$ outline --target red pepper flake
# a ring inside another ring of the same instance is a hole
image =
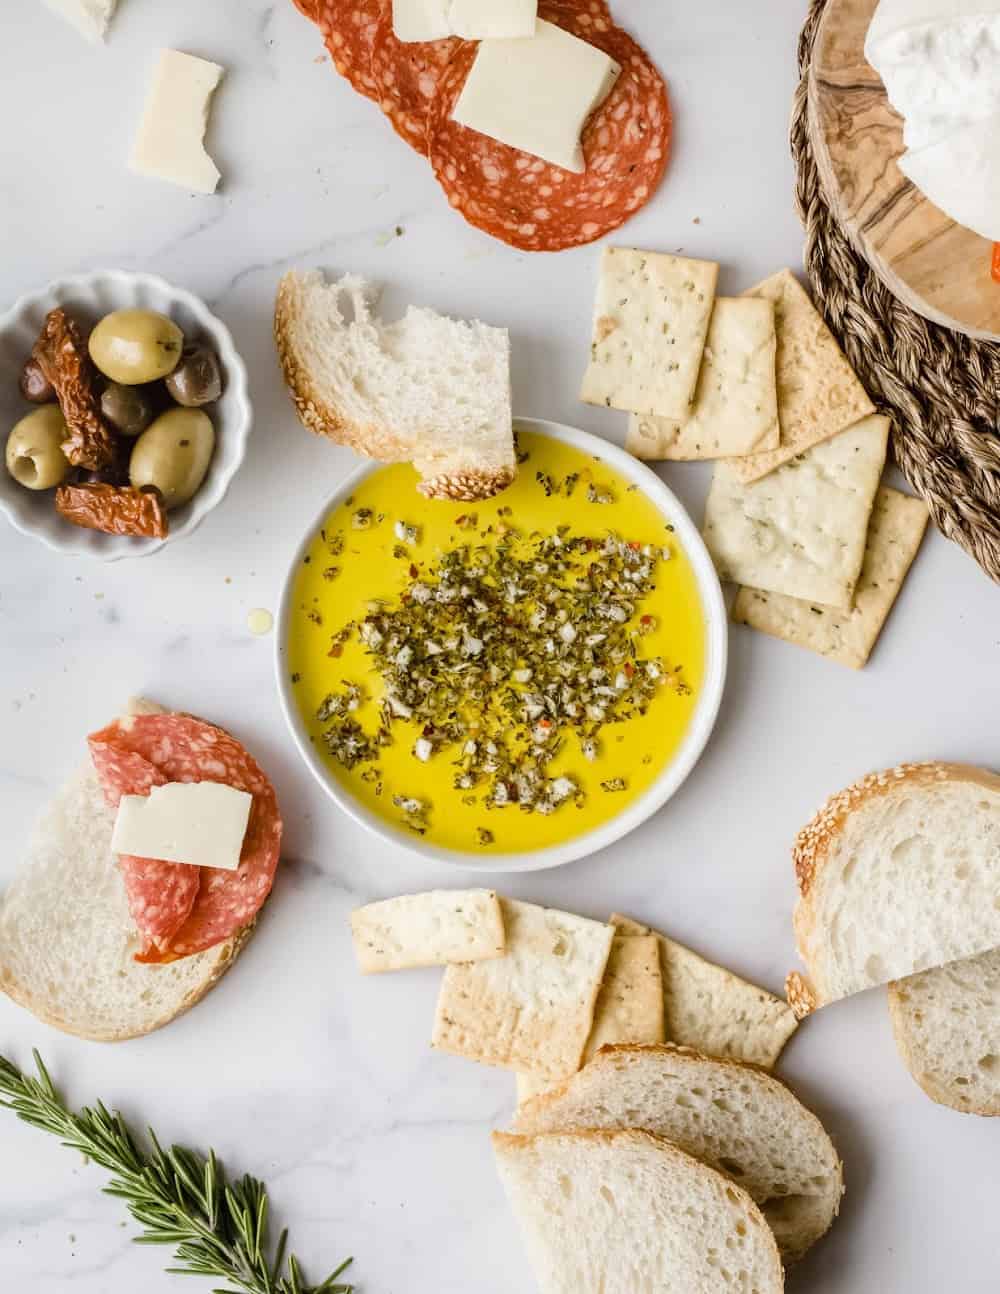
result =
[[[419,572],[417,567],[415,564],[411,563],[409,567],[409,576],[414,579],[417,578]]]
[[[341,658],[343,651],[343,646],[339,643],[334,643],[331,647],[328,653],[328,657],[333,658]]]
[[[653,616],[646,614],[641,617],[640,622],[642,626],[647,628],[651,626],[653,622]]]
[[[994,281],[1000,284],[1000,242],[994,242],[992,251],[991,274]]]
[[[630,679],[634,677],[635,671],[634,665],[630,662],[626,662],[623,667],[623,672],[625,673],[626,677]]]
[[[640,543],[636,541],[632,541],[628,543],[629,549],[636,552],[640,551],[641,547]]]

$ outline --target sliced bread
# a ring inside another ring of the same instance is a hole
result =
[[[972,958],[959,961],[890,983],[888,992],[891,1018],[898,1049],[913,1077],[933,1100],[961,1112],[1000,1117],[1000,947]]]
[[[609,1129],[640,1127],[670,1141],[682,1150],[732,1179],[753,1198],[771,1227],[785,1262],[799,1258],[827,1231],[837,1215],[843,1190],[842,1166],[833,1145],[818,1119],[780,1082],[753,1065],[702,1056],[694,1050],[666,1045],[604,1047],[588,1065],[557,1089],[525,1103],[516,1113],[513,1130],[524,1135],[583,1127]]]
[[[578,1131],[527,1136],[493,1133],[493,1144],[501,1179],[520,1226],[541,1294],[656,1294],[670,1290],[685,1294],[717,1294],[724,1289],[750,1294],[778,1294],[783,1288],[783,1272],[774,1239],[757,1207],[743,1190],[665,1141],[643,1131]]]
[[[199,954],[164,965],[141,965],[132,958],[139,945],[122,878],[110,845],[116,813],[106,805],[96,773],[88,761],[56,795],[35,830],[24,865],[0,900],[0,989],[47,1024],[70,1034],[96,1041],[120,1041],[154,1032],[197,1003],[230,967],[253,931],[253,922],[228,941]],[[161,712],[152,702],[135,701],[126,710],[132,714]]]
[[[273,328],[283,376],[304,426],[368,457],[394,462],[412,462],[422,478],[419,488],[427,497],[466,500],[490,498],[512,482],[516,469],[511,409],[509,336],[506,330],[442,316],[429,309],[410,307],[402,319],[387,325],[374,311],[376,292],[365,280],[350,274],[330,284],[319,271],[289,272],[280,280]]]
[[[905,765],[870,775],[831,799],[799,835],[793,855],[800,895],[794,917],[798,948],[809,975],[793,972],[786,982],[789,1001],[800,1018],[818,1007],[860,991],[980,953],[1000,945],[1000,776],[965,764],[926,763]]]

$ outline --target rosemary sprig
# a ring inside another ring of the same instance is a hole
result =
[[[294,1253],[286,1258],[287,1230],[282,1231],[272,1256],[267,1238],[269,1199],[264,1184],[248,1174],[230,1184],[212,1150],[206,1157],[179,1146],[164,1151],[152,1130],[147,1130],[152,1150],[145,1152],[119,1112],[110,1113],[102,1103],[74,1114],[60,1098],[37,1051],[33,1052],[38,1078],[27,1076],[0,1054],[0,1107],[9,1108],[24,1122],[57,1136],[67,1148],[76,1150],[113,1174],[104,1191],[125,1201],[132,1217],[143,1227],[137,1243],[173,1245],[176,1265],[167,1272],[220,1278],[228,1283],[213,1294],[350,1294],[354,1287],[338,1281],[352,1260],[348,1259],[318,1285],[307,1285]]]

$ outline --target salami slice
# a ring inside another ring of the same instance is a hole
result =
[[[444,73],[429,129],[430,161],[450,202],[472,225],[522,250],[555,251],[596,240],[620,226],[649,200],[661,179],[668,158],[671,134],[671,115],[666,87],[657,69],[634,40],[617,27],[600,32],[590,8],[564,0],[559,6],[540,5],[539,14],[614,57],[623,70],[613,90],[587,123],[582,140],[586,171],[577,175],[451,121],[451,114],[475,58],[475,45],[458,51]]]
[[[132,754],[149,763],[166,782],[221,782],[254,796],[238,869],[197,868],[200,884],[190,911],[165,948],[157,946],[142,949],[135,959],[142,962],[165,962],[192,955],[225,941],[253,920],[270,891],[280,852],[282,824],[274,790],[263,771],[236,739],[219,728],[184,714],[141,715],[116,721],[90,739],[92,744],[112,748],[116,760]],[[119,777],[126,765],[118,763]]]
[[[376,89],[377,100],[398,134],[421,154],[426,156],[428,149],[428,123],[443,73],[454,54],[463,42],[457,38],[420,42],[402,42],[395,36],[391,8],[382,15],[374,41],[371,58],[371,70]]]
[[[371,58],[378,26],[384,12],[391,11],[391,0],[307,0],[312,10],[311,17],[319,26],[336,68],[360,94],[378,100],[376,84],[371,71]]]
[[[603,0],[544,0],[542,16],[550,21],[558,21],[557,15],[561,12],[569,20],[564,24],[582,37],[585,32],[599,33],[611,31],[615,26],[608,4]]]
[[[143,940],[142,953],[168,950],[171,941],[191,913],[201,882],[200,867],[126,855],[119,855],[119,864],[125,886],[130,913]],[[116,809],[123,795],[148,796],[153,787],[162,785],[168,780],[158,768],[140,755],[102,740],[102,734],[95,734],[89,741],[91,757],[109,807]]]

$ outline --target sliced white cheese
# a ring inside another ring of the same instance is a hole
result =
[[[536,33],[537,0],[450,0],[450,19],[451,29],[454,34],[465,39],[497,39],[530,38]]]
[[[161,55],[143,115],[130,163],[132,169],[141,174],[165,180],[196,192],[214,193],[221,174],[203,146],[211,98],[224,73],[224,68],[214,63],[167,48]]]
[[[484,39],[451,116],[459,123],[572,172],[582,173],[586,168],[579,136],[588,118],[612,89],[621,70],[618,64],[604,53],[551,23],[538,20],[534,37],[508,40]]]
[[[169,783],[152,789],[148,797],[127,795],[120,800],[112,838],[112,849],[114,853],[234,871],[238,866],[253,800],[250,794],[219,783],[201,782],[197,783]]]
[[[70,23],[86,38],[95,43],[102,42],[105,38],[110,21],[114,14],[118,0],[43,0],[47,7]]]
[[[393,31],[401,42],[431,41],[454,36],[472,40],[491,38],[503,39],[531,37],[536,29],[537,0],[393,0]]]
[[[395,36],[402,42],[418,42],[444,39],[452,34],[449,16],[450,0],[392,0],[393,28]]]
[[[962,127],[933,145],[906,153],[898,160],[899,168],[930,200],[952,219],[991,241],[1000,241],[1000,114]]]

